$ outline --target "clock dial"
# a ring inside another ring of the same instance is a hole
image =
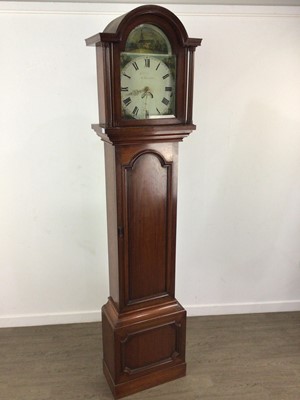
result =
[[[175,84],[172,69],[163,61],[162,57],[156,57],[151,55],[133,56],[132,53],[130,59],[121,70],[121,100],[122,114],[125,119],[173,118],[174,117],[175,99]],[[174,57],[171,58],[173,62]]]

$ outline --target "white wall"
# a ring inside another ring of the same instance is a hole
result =
[[[194,121],[198,130],[180,145],[180,158],[177,257],[177,297],[192,315],[245,312],[300,310],[300,47],[300,9],[293,7],[185,6],[167,5],[182,20],[191,37],[203,37],[203,45],[196,52],[196,69]],[[84,39],[103,30],[109,21],[134,6],[126,4],[77,4],[0,2],[0,165],[1,175],[0,226],[0,326],[6,326],[91,321],[100,319],[100,308],[108,296],[107,253],[103,145],[90,128],[90,124],[97,121],[96,74],[94,49],[85,47]]]

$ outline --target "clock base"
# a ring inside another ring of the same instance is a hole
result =
[[[172,302],[149,308],[118,314],[113,302],[110,298],[108,302],[102,309],[103,351],[103,370],[113,395],[117,399],[166,382],[185,376],[186,372],[185,354],[186,312],[176,300]]]
[[[142,377],[126,382],[118,384],[115,384],[104,361],[103,364],[103,371],[112,393],[115,399],[119,399],[139,392],[150,388],[185,376],[186,374],[186,365],[185,363],[167,369],[163,371],[158,371],[150,373],[146,376]]]

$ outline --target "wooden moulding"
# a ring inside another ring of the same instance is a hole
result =
[[[139,127],[123,128],[105,128],[98,124],[92,124],[92,128],[103,141],[114,144],[131,144],[140,143],[163,142],[180,142],[190,134],[197,127],[193,124],[182,124],[166,126],[152,127],[145,127],[141,130]]]

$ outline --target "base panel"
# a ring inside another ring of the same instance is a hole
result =
[[[182,377],[186,374],[185,351],[186,319],[186,312],[178,302],[141,310],[119,314],[110,300],[102,309],[103,349],[103,365],[104,373],[114,396],[117,399],[166,382]]]

